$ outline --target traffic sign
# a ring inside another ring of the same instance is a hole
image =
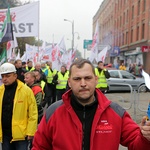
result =
[[[87,49],[88,47],[88,45],[92,45],[92,40],[84,40],[84,47],[82,48]]]

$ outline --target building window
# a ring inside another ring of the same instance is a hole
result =
[[[124,11],[123,18],[123,24],[125,24],[125,13]]]
[[[143,13],[146,9],[146,0],[143,0]]]
[[[120,8],[122,8],[122,1],[120,1]]]
[[[122,39],[122,45],[124,45],[124,34],[123,32]]]
[[[145,23],[143,21],[142,28],[142,39],[146,38],[145,37]]]
[[[132,44],[133,40],[133,29],[131,29],[131,40],[130,40]]]
[[[134,19],[134,6],[132,6],[132,19]]]
[[[138,2],[138,15],[140,15],[140,0]]]
[[[126,18],[126,22],[128,22],[128,9],[127,11]]]
[[[121,46],[122,42],[122,34],[119,30],[118,42],[119,40],[119,46]]]
[[[120,28],[122,24],[122,17],[120,17]]]
[[[136,38],[137,42],[139,39],[139,26],[137,26],[137,30],[136,35],[137,33]]]
[[[126,32],[126,44],[128,44],[128,32]]]
[[[117,4],[115,2],[115,14],[117,11]]]

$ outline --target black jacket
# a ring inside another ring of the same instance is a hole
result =
[[[5,90],[3,98],[2,109],[2,118],[1,123],[2,121],[2,127],[3,135],[7,136],[12,137],[12,127],[11,125],[12,121],[13,109],[14,101],[13,101],[14,99],[17,86],[17,81],[15,81],[15,82],[8,86],[5,86]]]
[[[21,68],[16,68],[17,72],[16,70],[17,76],[17,78],[24,83],[25,83],[24,79],[24,75],[27,71],[25,69]]]

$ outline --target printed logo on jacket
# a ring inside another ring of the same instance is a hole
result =
[[[96,133],[106,134],[107,132],[107,134],[112,133],[113,126],[110,124],[109,124],[107,120],[101,120],[100,123],[96,128]]]

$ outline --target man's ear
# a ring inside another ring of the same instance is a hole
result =
[[[70,79],[69,77],[68,80],[68,85],[71,89]]]
[[[16,78],[18,77],[17,73],[14,74]]]

